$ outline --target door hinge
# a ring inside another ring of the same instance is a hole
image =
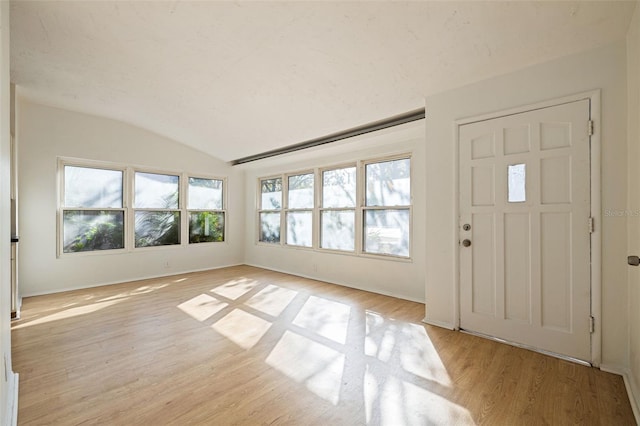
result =
[[[590,316],[589,319],[589,329],[590,333],[593,333],[595,330],[595,320],[593,316]]]
[[[595,231],[595,222],[593,217],[589,217],[588,224],[589,233],[594,233]]]
[[[591,136],[594,134],[594,122],[593,120],[589,120],[588,123],[588,135]]]

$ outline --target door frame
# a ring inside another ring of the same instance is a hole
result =
[[[460,187],[459,175],[460,171],[460,137],[459,126],[484,121],[574,102],[584,100],[590,100],[590,120],[594,122],[593,132],[590,139],[590,193],[591,197],[590,214],[594,222],[594,231],[590,234],[591,248],[591,263],[590,274],[591,278],[590,297],[590,303],[591,315],[594,319],[594,330],[591,334],[591,364],[595,367],[599,367],[601,360],[601,342],[602,338],[601,313],[602,306],[601,301],[602,287],[601,230],[602,224],[601,193],[601,89],[594,90],[486,114],[456,120],[453,127],[455,146],[454,179],[457,194],[454,198],[455,224],[455,237],[457,241],[454,259],[454,274],[455,278],[454,293],[454,330],[460,330],[460,252],[459,248],[460,240],[460,203],[459,199]]]

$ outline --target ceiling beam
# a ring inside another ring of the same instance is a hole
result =
[[[243,164],[268,158],[323,145],[339,141],[345,139],[381,130],[411,122],[423,119],[425,118],[425,109],[422,108],[384,119],[332,134],[276,149],[253,155],[237,159],[230,162],[232,166]]]

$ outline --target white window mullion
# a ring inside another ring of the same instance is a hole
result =
[[[313,223],[312,248],[318,249],[320,245],[320,214],[319,212],[321,200],[320,194],[321,188],[321,179],[320,172],[318,168],[313,169],[314,179],[314,203],[312,223]]]
[[[354,249],[356,254],[363,254],[363,234],[364,236],[363,227],[363,207],[365,204],[364,196],[365,192],[364,190],[365,180],[363,163],[359,161],[357,162],[356,185],[356,197],[357,203],[355,207],[355,220],[354,224],[355,230],[355,245]]]
[[[282,182],[282,201],[281,205],[280,228],[280,245],[282,246],[286,245],[287,240],[288,236],[287,222],[288,206],[288,180],[287,176],[283,175],[281,176]]]
[[[125,248],[130,252],[134,249],[134,239],[133,235],[134,231],[133,220],[134,220],[133,209],[133,173],[131,167],[127,167],[124,171],[125,180],[124,187],[124,191],[125,195],[124,199],[126,224],[125,225]]]
[[[188,177],[183,173],[179,175],[180,182],[179,189],[179,198],[180,220],[181,223],[180,228],[180,244],[183,246],[187,246],[189,243],[189,215],[187,209],[188,204],[187,203],[189,195],[188,194]]]

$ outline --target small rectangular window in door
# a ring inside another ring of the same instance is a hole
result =
[[[526,202],[526,165],[524,164],[508,165],[508,202],[513,203]]]

